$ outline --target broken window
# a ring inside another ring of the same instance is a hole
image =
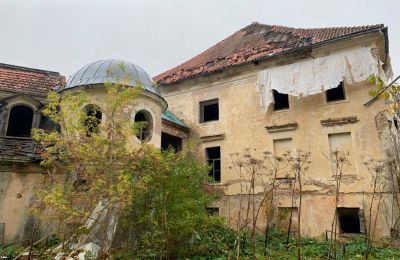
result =
[[[135,114],[134,121],[137,125],[138,131],[136,135],[136,136],[142,143],[147,141],[151,138],[152,124],[152,119],[151,115],[148,111],[144,110],[141,110]]]
[[[298,208],[296,207],[278,207],[278,216],[279,226],[284,230],[289,230],[289,228],[291,232],[293,232],[297,231],[298,227]]]
[[[326,101],[328,102],[332,102],[336,101],[345,100],[345,94],[343,80],[338,86],[338,87],[330,89],[326,91]]]
[[[273,90],[274,102],[274,110],[280,110],[289,109],[289,98],[288,94],[282,94],[275,90]]]
[[[102,113],[100,107],[96,105],[89,105],[85,107],[86,112],[86,116],[84,120],[84,124],[86,128],[87,134],[88,137],[92,133],[99,133],[100,129],[99,127],[101,123],[102,117]]]
[[[208,147],[210,148],[206,148],[206,155],[208,164],[211,168],[210,167],[209,175],[212,179],[212,180],[216,182],[220,182],[221,178],[221,158],[220,160],[221,155],[220,151],[220,147]]]
[[[339,207],[341,208],[337,208],[337,214],[340,226],[340,233],[363,233],[360,231],[364,230],[363,226],[361,226],[361,220],[360,216],[363,216],[362,211],[361,212],[359,208],[349,208]]]
[[[219,120],[219,104],[218,99],[215,99],[211,100],[200,102],[200,123],[208,122],[211,121],[215,121]]]
[[[8,121],[7,134],[7,136],[22,137],[30,137],[31,133],[33,118],[34,112],[30,107],[23,105],[18,105],[11,108]]]
[[[219,208],[217,207],[209,207],[206,209],[209,214],[209,215],[214,216],[219,216]]]
[[[162,132],[161,137],[161,149],[164,150],[171,149],[171,148],[176,152],[180,151],[182,148],[182,138],[175,136]]]

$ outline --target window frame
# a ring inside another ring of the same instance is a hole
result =
[[[215,99],[211,99],[199,102],[199,123],[202,124],[219,121],[220,117],[220,105],[219,98],[213,98]],[[205,121],[204,118],[205,113],[204,112],[205,107],[211,105],[213,105],[216,104],[218,105],[218,118],[216,119],[209,120]]]
[[[134,135],[137,140],[142,144],[149,142],[152,139],[154,130],[154,119],[153,115],[149,110],[145,108],[142,108],[134,112],[133,117],[133,122],[136,123],[135,118],[138,113],[142,113],[143,115],[146,119],[148,123],[148,125],[146,128],[148,127],[148,136],[147,136],[144,138],[143,139],[138,137],[137,135]]]
[[[96,134],[100,133],[101,129],[101,126],[103,122],[104,116],[104,114],[100,106],[94,103],[91,103],[84,106],[83,110],[85,114],[85,118],[83,123],[85,127],[89,127],[88,126],[89,123],[93,124],[92,126],[87,129],[87,134],[86,132],[87,137],[90,137],[92,133],[96,133]],[[91,117],[96,120],[97,120],[97,122],[93,121],[92,123],[87,120]],[[100,114],[100,118],[98,118],[97,113],[101,113]],[[97,112],[93,115],[89,115],[93,113],[93,112]]]
[[[7,118],[4,131],[4,136],[14,138],[20,138],[24,139],[24,138],[28,139],[32,138],[32,137],[31,133],[28,135],[30,136],[17,136],[9,135],[8,132],[10,124],[10,119],[12,110],[17,107],[26,107],[32,110],[32,120],[30,130],[30,133],[32,130],[37,124],[37,120],[35,117],[36,111],[36,107],[34,107],[31,105],[27,103],[23,103],[17,102],[19,103],[12,104],[12,105],[8,107],[7,114]]]
[[[212,178],[212,183],[221,183],[222,179],[222,166],[221,161],[222,163],[221,156],[221,146],[212,146],[210,147],[206,147],[205,150],[205,155],[207,163],[211,168],[208,173],[208,176]],[[214,148],[219,148],[219,158],[210,159],[208,153],[208,149],[216,149]],[[217,162],[219,162],[219,170],[215,170],[215,164]],[[215,176],[216,176],[220,177],[218,179],[220,180],[216,180]],[[217,173],[218,175],[215,174]]]

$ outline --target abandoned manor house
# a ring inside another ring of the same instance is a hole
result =
[[[127,120],[147,123],[137,136],[133,136],[130,145],[150,144],[163,149],[172,147],[178,152],[185,143],[192,140],[197,143],[197,157],[210,165],[210,185],[223,191],[223,197],[209,208],[210,213],[224,217],[229,227],[236,228],[239,210],[246,211],[240,200],[243,190],[237,173],[232,166],[232,153],[242,153],[249,148],[256,156],[268,151],[277,156],[288,152],[308,151],[310,164],[303,177],[301,220],[301,234],[305,236],[319,236],[331,229],[333,215],[337,214],[339,234],[369,233],[367,221],[376,217],[375,237],[388,237],[397,229],[398,209],[393,198],[398,193],[397,180],[392,182],[382,196],[384,204],[376,215],[377,207],[370,208],[370,200],[374,193],[371,174],[364,163],[369,158],[385,160],[387,143],[385,136],[391,125],[385,113],[385,102],[379,99],[365,105],[371,98],[369,76],[374,75],[386,81],[392,76],[389,54],[388,29],[382,25],[304,29],[252,23],[182,64],[152,78],[140,67],[128,61],[114,60],[100,60],[87,64],[67,79],[56,72],[5,64],[0,65],[0,244],[28,239],[32,228],[32,218],[27,212],[34,201],[35,193],[47,172],[40,166],[40,154],[31,136],[31,128],[50,128],[51,121],[40,113],[47,101],[47,94],[51,89],[62,93],[84,91],[101,111],[95,116],[102,120],[106,120],[101,114],[102,100],[105,95],[104,82],[114,82],[128,73],[131,77],[127,84],[134,87],[139,80],[143,88],[139,95],[121,114]],[[290,225],[293,232],[297,232],[298,200],[291,201],[293,176],[283,170],[276,173],[276,181],[281,184],[274,191],[273,213],[269,221],[285,229]],[[338,204],[335,203],[335,178],[332,162],[327,159],[328,154],[337,150],[346,151],[350,162],[343,177]],[[268,214],[263,210],[257,225],[261,231],[265,229]],[[261,183],[255,183],[255,191],[261,193],[263,188]],[[126,68],[123,73],[118,68],[122,62]]]

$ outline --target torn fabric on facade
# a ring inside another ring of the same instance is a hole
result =
[[[384,73],[382,67],[382,63],[379,59],[375,50],[371,48],[364,47],[355,49],[337,52],[323,57],[313,58],[287,65],[266,69],[258,73],[257,89],[261,96],[260,100],[263,111],[266,112],[270,104],[274,102],[272,91],[274,89],[280,93],[296,96],[306,96],[320,93],[330,89],[335,88],[344,80],[350,84],[366,80],[372,75],[378,76],[385,80],[390,77],[389,73]]]

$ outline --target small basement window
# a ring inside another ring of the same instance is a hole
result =
[[[345,94],[343,80],[336,88],[330,89],[326,91],[326,101],[328,102],[332,102],[336,101],[345,100]]]
[[[89,105],[85,107],[86,112],[86,116],[84,120],[84,124],[86,128],[87,134],[88,137],[92,133],[99,133],[100,130],[99,127],[101,123],[102,119],[102,113],[100,107],[96,105]]]
[[[176,152],[178,152],[182,150],[182,138],[168,134],[164,132],[162,132],[161,137],[161,149],[163,150],[167,150],[171,148]]]
[[[7,134],[7,136],[20,137],[30,137],[31,133],[34,112],[33,111],[30,107],[22,105],[18,105],[11,108],[8,121]]]
[[[274,110],[280,110],[289,109],[289,98],[288,94],[282,94],[275,90],[273,90],[274,104]]]
[[[219,216],[219,208],[217,207],[209,207],[206,209],[209,215],[214,216]]]
[[[208,122],[211,121],[215,121],[219,120],[219,103],[218,99],[215,99],[211,100],[200,102],[200,123]]]
[[[337,208],[337,213],[340,226],[340,233],[361,233],[360,226],[360,218],[359,214],[360,210],[359,208]]]
[[[135,114],[134,121],[137,125],[138,129],[136,136],[142,143],[149,141],[151,137],[152,131],[152,119],[151,115],[148,111],[144,110],[141,110]]]
[[[220,160],[221,155],[220,151],[220,147],[219,146],[217,147],[212,147],[206,148],[206,155],[208,164],[211,168],[210,167],[209,175],[215,183],[216,182],[220,182],[221,180],[221,158]]]

